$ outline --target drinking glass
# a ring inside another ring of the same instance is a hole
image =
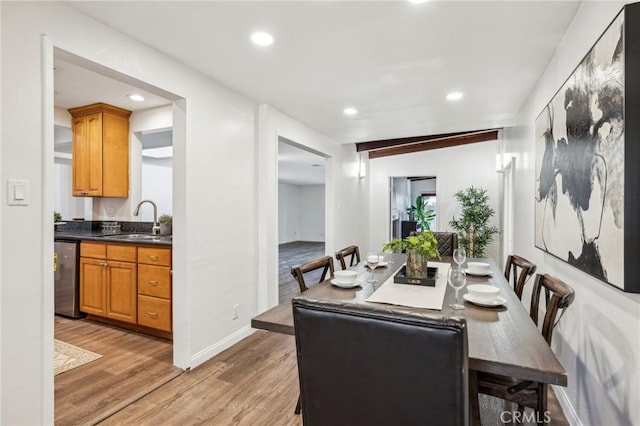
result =
[[[370,268],[371,272],[371,278],[366,282],[373,284],[378,282],[374,279],[374,270],[376,266],[377,266],[379,262],[379,258],[378,254],[374,252],[369,252],[366,256],[365,260],[368,267]]]
[[[459,247],[459,248],[453,250],[453,258],[456,263],[458,266],[458,268],[461,268],[462,264],[465,262],[466,258],[466,252],[464,247]]]
[[[466,282],[466,274],[464,270],[460,268],[450,268],[448,274],[448,280],[449,284],[455,291],[455,303],[449,305],[450,308],[458,310],[459,309],[465,309],[464,305],[460,304],[458,296],[460,288],[464,286]]]

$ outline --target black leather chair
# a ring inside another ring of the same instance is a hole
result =
[[[438,242],[438,249],[440,256],[453,256],[453,251],[458,248],[458,237],[457,233],[439,232],[433,232],[435,237]]]
[[[386,306],[375,307],[370,304],[351,304],[312,300],[300,296],[292,300],[303,420],[305,425],[423,425],[428,424],[449,425],[468,425],[470,421],[469,399],[468,346],[466,322],[463,318],[421,315]]]

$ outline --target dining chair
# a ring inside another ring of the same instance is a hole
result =
[[[533,275],[537,269],[536,265],[521,256],[515,255],[509,255],[506,263],[504,275],[507,282],[512,281],[514,290],[517,296],[521,300],[522,298],[523,290],[527,282]]]
[[[301,292],[307,291],[308,287],[305,282],[304,274],[313,271],[323,268],[322,274],[318,282],[321,282],[327,279],[327,272],[331,272],[329,278],[334,278],[334,264],[331,256],[326,256],[310,261],[301,265],[296,265],[291,268],[291,273],[298,283]]]
[[[438,249],[440,256],[453,256],[453,251],[458,248],[458,233],[442,232],[433,232],[435,237],[438,242]]]
[[[526,407],[534,409],[538,422],[544,421],[547,406],[548,384],[510,377],[484,373],[477,373],[478,392],[500,398],[518,404],[520,412]],[[573,303],[575,296],[574,290],[564,282],[547,274],[537,274],[535,280],[532,293],[531,314],[533,320],[538,327],[538,319],[539,301],[544,288],[546,307],[541,332],[546,341],[550,346],[554,328],[568,307]],[[558,311],[562,312],[558,318]]]
[[[349,264],[350,267],[358,264],[361,260],[359,249],[357,245],[351,245],[335,253],[336,258],[340,263],[342,270],[347,270],[346,259],[347,257],[351,256]]]
[[[292,300],[303,421],[305,425],[420,425],[432,423],[440,425],[466,425],[470,423],[467,325],[464,318],[412,313],[386,306],[377,306],[322,300],[311,300],[301,295]]]

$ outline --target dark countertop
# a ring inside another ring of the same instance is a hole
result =
[[[54,239],[64,241],[96,241],[114,243],[145,245],[172,246],[172,235],[152,236],[148,234],[138,233],[127,233],[106,235],[99,231],[85,230],[74,230],[72,231],[56,231],[54,234]],[[135,237],[137,236],[145,236],[143,237]]]

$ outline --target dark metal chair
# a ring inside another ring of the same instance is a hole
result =
[[[340,263],[342,270],[347,269],[346,258],[350,256],[349,266],[351,267],[358,264],[361,260],[359,249],[357,245],[351,245],[335,253],[335,257]]]
[[[466,319],[411,313],[386,306],[376,306],[312,300],[300,296],[292,300],[302,408],[305,425],[422,425],[431,423],[441,425],[468,425],[470,421],[469,396],[468,347]]]

